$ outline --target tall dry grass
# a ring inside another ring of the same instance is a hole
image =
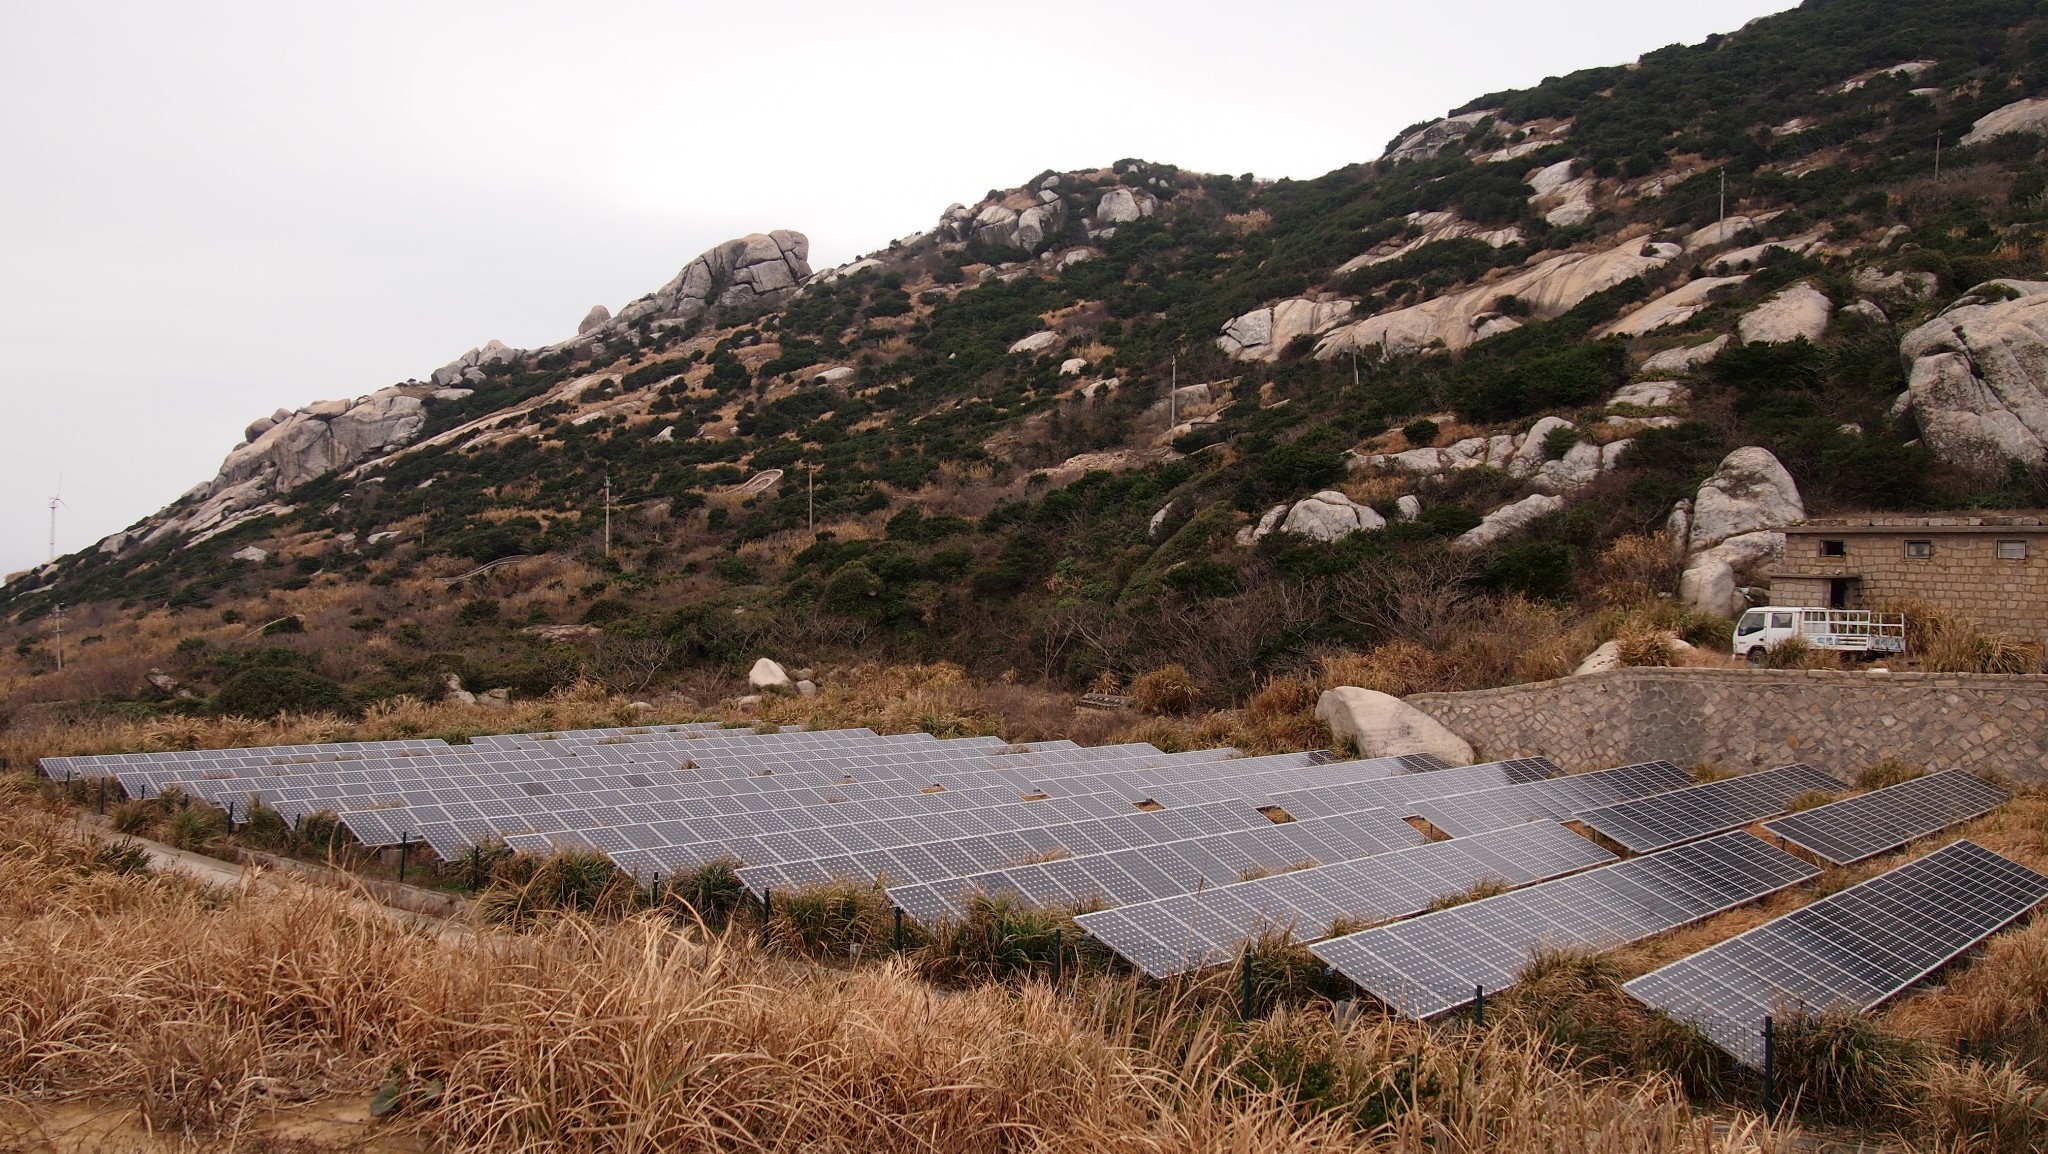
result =
[[[607,925],[562,915],[525,934],[436,935],[375,916],[350,897],[289,882],[228,893],[94,865],[93,850],[58,820],[13,807],[0,819],[0,1092],[21,1104],[93,1099],[133,1103],[158,1131],[219,1135],[278,1100],[377,1091],[400,1108],[393,1121],[453,1150],[1327,1151],[1453,1149],[1475,1151],[1758,1151],[1782,1149],[1782,1138],[1739,1114],[1724,1127],[1694,1112],[1669,1077],[1628,1078],[1584,1072],[1503,1030],[1482,1037],[1381,1023],[1339,1033],[1324,1014],[1282,1014],[1243,1030],[1226,1013],[1138,996],[1134,982],[1105,981],[1071,995],[1039,982],[937,993],[896,961],[831,970],[753,947],[751,936],[709,934],[650,914]]]

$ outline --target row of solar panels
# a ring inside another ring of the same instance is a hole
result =
[[[450,858],[489,837],[535,852],[566,845],[597,847],[639,873],[664,872],[723,856],[763,865],[939,843],[938,855],[913,855],[919,877],[940,877],[946,861],[983,869],[1042,852],[1089,853],[1269,822],[1256,806],[1286,785],[1339,784],[1437,768],[1441,761],[1419,757],[1346,762],[1311,753],[1227,760],[1230,749],[1167,755],[1148,745],[1083,749],[1065,741],[1018,748],[993,739],[938,740],[923,734],[884,738],[865,730],[813,733],[713,730],[559,735],[460,749],[427,742],[205,754],[161,754],[48,760],[44,767],[55,777],[114,774],[131,793],[180,787],[223,806],[247,805],[253,795],[291,818],[331,809],[364,845],[384,845],[421,837]],[[746,780],[784,785],[782,792],[727,793],[730,775],[703,768],[721,759],[743,761],[750,776],[766,761],[797,771]],[[676,754],[667,768],[636,766],[626,773],[612,758],[624,744]],[[840,772],[854,762],[875,780],[838,785],[825,797],[799,780]],[[1059,838],[1025,845],[1001,834],[1057,827]],[[997,838],[964,858],[950,842]],[[1166,809],[1162,816],[1136,812],[1138,802]]]
[[[1837,781],[1801,764],[1701,785],[1667,762],[1558,778],[1542,758],[1450,769],[1429,758],[1331,763],[1324,754],[1229,760],[1228,749],[1171,756],[1145,745],[1084,750],[1064,741],[1030,746],[854,731],[781,733],[669,727],[483,738],[468,750],[428,741],[46,760],[53,777],[112,774],[145,789],[175,785],[230,804],[257,785],[266,801],[338,810],[366,844],[387,844],[420,831],[447,853],[490,835],[536,851],[567,844],[595,846],[634,869],[670,870],[716,857],[738,857],[755,892],[841,877],[884,880],[901,909],[927,921],[960,913],[977,892],[1102,909],[1080,917],[1083,927],[1156,977],[1230,959],[1261,934],[1285,930],[1388,1004],[1423,1017],[1465,1004],[1476,988],[1504,989],[1536,948],[1563,945],[1597,949],[1640,939],[1810,880],[1813,867],[1737,830]],[[1797,966],[1765,947],[1818,931],[1787,918],[1631,983],[1631,993],[1693,1020],[1747,1061],[1758,1007],[1874,1005],[2039,902],[2039,876],[1972,846],[1948,872],[1870,890],[1855,909],[1832,898],[1789,917],[1861,926],[1857,943],[1804,942]],[[1764,823],[1772,834],[1837,864],[1862,860],[1994,808],[2004,795],[1967,774],[1945,773]],[[1414,918],[1432,905],[1482,884],[1529,887]],[[1905,920],[1892,893],[1913,883],[1943,903]],[[1566,818],[1637,857],[1626,862],[1554,822]],[[1429,843],[1401,817],[1416,817],[1453,840]],[[1330,938],[1357,923],[1389,923]]]

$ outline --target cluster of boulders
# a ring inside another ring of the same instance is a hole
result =
[[[750,687],[756,692],[736,698],[735,703],[742,706],[758,706],[764,694],[775,693],[793,694],[804,697],[815,697],[819,689],[815,682],[816,674],[810,669],[798,669],[793,673],[780,663],[762,656],[751,667],[748,678]]]
[[[1528,480],[1533,488],[1552,494],[1571,491],[1590,483],[1605,471],[1612,470],[1631,442],[1626,437],[1603,445],[1580,437],[1553,458],[1553,441],[1559,434],[1580,435],[1571,421],[1547,415],[1523,433],[1468,437],[1443,448],[1426,447],[1354,458],[1354,467],[1392,468],[1422,477],[1484,466],[1502,469],[1515,477]]]
[[[764,234],[756,233],[720,244],[695,258],[663,287],[624,306],[613,319],[585,333],[634,326],[646,320],[656,325],[686,322],[704,314],[713,305],[724,307],[767,305],[786,299],[812,274],[808,261],[809,244],[806,235],[792,230],[777,230]]]
[[[485,366],[502,363],[512,363],[526,355],[524,350],[512,348],[499,340],[493,339],[482,346],[471,350],[430,374],[430,382],[443,388],[480,383],[486,379]]]

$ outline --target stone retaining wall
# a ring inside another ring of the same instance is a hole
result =
[[[1575,770],[1664,758],[1686,766],[1708,761],[1742,769],[1802,760],[1846,778],[1888,757],[1919,766],[1995,771],[2015,779],[2048,782],[2048,676],[1644,668],[1625,669],[1483,691],[1414,695],[1405,700],[1468,740],[1483,759],[1539,753]]]

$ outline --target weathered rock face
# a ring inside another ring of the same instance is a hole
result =
[[[1642,364],[1643,371],[1655,374],[1683,374],[1714,359],[1728,345],[1730,338],[1725,334],[1700,345],[1669,349],[1651,356]]]
[[[1733,450],[1699,489],[1692,506],[1689,548],[1696,553],[1741,535],[1783,529],[1805,521],[1803,501],[1793,478],[1769,450],[1752,446]]]
[[[1687,283],[1607,326],[1599,332],[1598,336],[1618,335],[1637,336],[1655,329],[1683,323],[1710,305],[1711,297],[1717,290],[1742,283],[1747,275],[1724,277],[1701,277]]]
[[[1445,240],[1466,238],[1479,239],[1494,248],[1520,243],[1526,238],[1515,226],[1493,229],[1461,219],[1454,211],[1411,212],[1405,219],[1417,235],[1397,237],[1341,264],[1333,272],[1333,276],[1341,277],[1357,270],[1396,259],[1429,244]],[[1549,141],[1537,142],[1541,148]]]
[[[1013,354],[1034,355],[1058,346],[1062,341],[1060,334],[1049,329],[1024,336],[1008,346],[1008,352]]]
[[[1723,254],[1705,263],[1709,271],[1724,273],[1745,271],[1760,265],[1773,248],[1794,254],[1802,254],[1818,246],[1824,238],[1824,233],[1815,232],[1803,236],[1769,241]]]
[[[1741,318],[1738,324],[1738,333],[1744,343],[1786,343],[1802,338],[1817,342],[1825,332],[1833,309],[1832,302],[1809,283],[1803,281],[1785,289]]]
[[[1722,617],[1737,617],[1748,605],[1740,593],[1733,567],[1725,560],[1714,557],[1704,557],[1681,573],[1678,594],[1681,603],[1696,611]]]
[[[1521,531],[1543,517],[1562,510],[1566,502],[1559,496],[1537,493],[1497,509],[1487,515],[1480,524],[1464,533],[1452,543],[1462,548],[1483,548]]]
[[[578,325],[577,331],[580,335],[602,327],[611,320],[611,312],[603,303],[593,306]]]
[[[2034,466],[2048,462],[2048,282],[1995,281],[1975,289],[1937,317],[1907,334],[1900,349],[1909,370],[1908,403],[1930,448],[1943,459],[1973,470],[1997,472],[2014,459]],[[2016,293],[2019,299],[1998,299]]]
[[[771,659],[762,656],[752,667],[749,674],[749,684],[755,689],[790,688],[793,684],[793,680],[783,666]]]
[[[606,329],[617,329],[636,325],[643,321],[680,323],[703,315],[710,307],[741,307],[770,304],[786,299],[813,273],[808,263],[808,240],[801,232],[777,230],[766,234],[757,233],[723,243],[698,256],[661,289],[625,305]]]
[[[1519,478],[1529,479],[1532,487],[1547,493],[1567,492],[1584,486],[1614,467],[1630,442],[1625,439],[1602,445],[1580,440],[1556,460],[1549,457],[1548,440],[1555,431],[1573,429],[1571,422],[1557,417],[1543,417],[1525,433],[1466,438],[1444,448],[1425,447],[1401,452],[1353,458],[1353,469],[1380,467],[1394,468],[1423,477],[1485,466],[1502,469]]]
[[[1529,203],[1544,213],[1545,220],[1554,226],[1567,227],[1578,225],[1591,218],[1596,210],[1593,199],[1596,183],[1592,177],[1575,177],[1573,173],[1574,161],[1567,160],[1533,171],[1526,180],[1533,190]]]
[[[1475,755],[1470,745],[1430,716],[1388,694],[1349,686],[1326,690],[1317,701],[1316,717],[1330,728],[1337,742],[1354,742],[1361,754],[1368,757],[1408,754],[1432,754],[1454,765],[1472,764]]]
[[[1635,238],[1602,252],[1561,254],[1494,282],[1333,329],[1318,345],[1315,354],[1320,360],[1355,352],[1396,356],[1438,347],[1454,351],[1519,324],[1497,310],[1502,298],[1514,296],[1539,320],[1558,317],[1588,297],[1669,262],[1682,252],[1676,244],[1650,244]]]
[[[1292,298],[1235,318],[1224,326],[1216,344],[1227,353],[1242,360],[1272,361],[1294,340],[1305,335],[1318,335],[1349,319],[1354,306],[1352,301],[1339,299],[1324,300]]]
[[[1388,150],[1385,159],[1396,162],[1404,160],[1433,158],[1452,143],[1462,140],[1471,129],[1483,120],[1495,115],[1495,110],[1482,110],[1442,119],[1431,123],[1406,136]]]
[[[1959,143],[1966,146],[1982,143],[2003,135],[2022,133],[2048,136],[2048,98],[2033,98],[2019,101],[2000,108],[1976,121],[1971,132],[1963,137]]]

